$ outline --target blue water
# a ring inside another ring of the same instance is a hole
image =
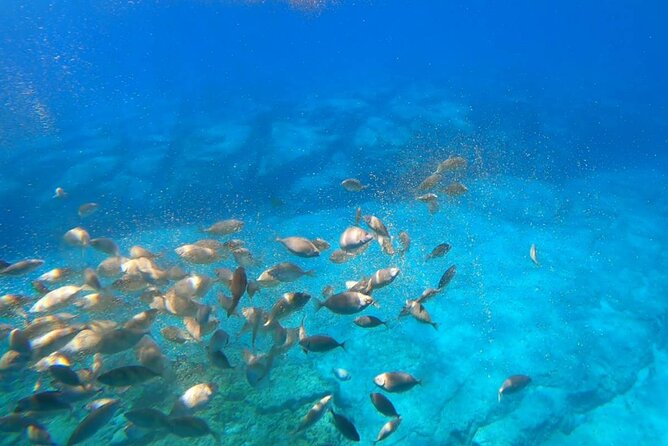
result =
[[[342,292],[346,284],[393,265],[402,269],[395,282],[372,293],[380,306],[362,311],[392,322],[368,331],[353,325],[353,318],[307,306],[282,322],[295,329],[305,315],[308,334],[326,334],[346,343],[347,348],[305,355],[298,346],[275,360],[268,381],[254,388],[246,381],[242,349],[253,349],[240,317],[227,318],[215,296],[228,288],[217,282],[200,302],[210,304],[233,341],[225,349],[234,370],[211,369],[201,342],[173,344],[161,336],[163,326],[184,326],[179,317],[161,312],[149,331],[169,362],[166,376],[119,393],[103,385],[100,396],[121,398],[122,409],[85,444],[148,444],[125,436],[123,411],[148,406],[166,411],[193,384],[215,381],[219,390],[207,408],[197,412],[226,445],[317,445],[350,443],[333,426],[329,413],[302,434],[293,433],[301,418],[324,394],[333,393],[333,408],[353,421],[365,444],[371,444],[386,420],[368,401],[375,375],[388,371],[408,371],[423,382],[406,393],[388,395],[403,418],[398,430],[381,445],[579,445],[668,444],[667,422],[668,220],[668,30],[668,8],[664,2],[542,2],[346,1],[134,1],[76,2],[40,1],[0,3],[0,258],[10,263],[31,257],[46,261],[40,268],[21,277],[0,277],[0,294],[21,293],[37,300],[31,281],[54,267],[95,268],[106,256],[96,250],[67,247],[61,238],[67,230],[81,225],[94,237],[113,237],[126,257],[134,244],[164,254],[156,263],[214,277],[216,268],[237,268],[232,256],[210,265],[192,265],[178,258],[175,247],[209,237],[198,230],[226,217],[245,221],[242,232],[219,239],[241,238],[258,262],[246,270],[252,279],[277,262],[290,261],[316,273],[242,299],[239,308],[254,306],[268,310],[283,292],[304,291],[319,299],[326,284]],[[397,248],[399,231],[409,232],[413,245],[405,255],[386,256],[376,243],[349,263],[335,264],[328,259],[358,207],[384,221]],[[469,190],[459,198],[440,197],[440,211],[433,215],[415,198],[417,185],[452,154],[468,159],[466,171],[444,177],[443,187],[458,178]],[[445,291],[424,305],[439,329],[397,316],[406,299],[415,299],[453,263],[458,273]],[[10,413],[16,401],[31,394],[40,374],[29,364],[18,374],[1,375],[0,416]],[[78,314],[76,321],[109,320],[120,322],[149,307],[134,293],[113,292],[123,302],[105,311],[86,313],[71,305],[62,311]],[[322,237],[333,246],[313,260],[295,257],[274,240],[276,236]],[[72,414],[39,418],[57,444],[64,444],[86,412],[78,401]],[[506,376],[528,374],[533,380],[526,389],[497,401],[497,391]],[[187,440],[160,432],[153,444],[214,444],[212,436]],[[104,370],[138,362],[132,350],[104,357]],[[0,313],[0,322],[22,329],[25,322],[19,311]],[[453,248],[444,258],[424,261],[434,246],[447,241]],[[347,192],[339,183],[351,176],[370,186],[361,192]],[[82,219],[76,210],[87,201],[99,203],[99,211]],[[24,432],[1,437],[0,444],[29,444]],[[73,369],[91,368],[92,355],[74,358]],[[348,369],[352,380],[337,382],[330,369]],[[261,336],[254,352],[268,353],[272,338]],[[531,244],[537,245],[539,267],[528,258]],[[82,283],[78,273],[53,287]],[[55,388],[48,375],[41,374],[42,389]],[[56,186],[68,192],[65,199],[52,199]]]

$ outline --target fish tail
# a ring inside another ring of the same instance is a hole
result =
[[[212,431],[211,434],[214,439],[214,440],[217,445],[221,445],[221,439],[220,434],[217,433]]]
[[[347,351],[345,347],[345,343],[346,341],[343,342],[338,345],[345,351]]]
[[[305,271],[305,275],[308,275],[310,277],[315,277],[316,275],[316,274],[315,270],[307,270],[309,271]]]
[[[433,328],[436,330],[438,330],[438,323],[432,323]]]
[[[498,402],[501,402],[503,392],[501,391],[503,390],[499,390],[498,393]]]
[[[315,303],[316,308],[316,312],[318,312],[325,304],[321,301],[315,297],[313,298]]]

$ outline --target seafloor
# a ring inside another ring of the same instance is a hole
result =
[[[402,268],[399,277],[389,286],[373,293],[381,306],[364,311],[390,321],[389,326],[366,331],[352,324],[353,316],[338,316],[309,304],[303,311],[308,331],[328,334],[345,343],[346,349],[305,355],[297,347],[275,362],[269,381],[254,389],[246,383],[240,351],[251,344],[249,333],[234,339],[226,350],[235,370],[221,371],[208,367],[201,343],[169,344],[161,338],[160,327],[181,324],[177,317],[161,314],[151,331],[170,360],[175,379],[154,381],[121,394],[125,409],[148,405],[166,410],[180,393],[195,383],[213,381],[221,387],[211,406],[199,413],[228,445],[321,445],[346,443],[326,417],[302,435],[290,433],[317,399],[332,391],[336,409],[353,419],[366,445],[371,443],[386,420],[368,402],[374,376],[384,371],[407,370],[423,383],[406,393],[389,395],[404,420],[398,430],[384,445],[579,445],[668,444],[665,416],[668,410],[666,332],[668,184],[666,176],[650,166],[610,165],[557,175],[548,173],[560,161],[545,161],[535,146],[519,150],[511,140],[517,128],[500,135],[500,124],[482,138],[466,107],[443,101],[421,101],[414,90],[386,98],[369,116],[370,98],[315,99],[300,106],[306,118],[262,120],[262,137],[256,120],[208,122],[178,145],[188,148],[170,155],[171,135],[158,132],[127,137],[122,150],[111,132],[64,135],[44,142],[41,154],[14,174],[3,167],[2,200],[33,194],[27,219],[40,225],[27,232],[19,221],[21,245],[12,244],[12,227],[4,226],[5,251],[13,258],[40,257],[47,265],[25,278],[2,278],[0,291],[31,293],[30,280],[53,266],[95,267],[105,256],[62,246],[59,235],[79,223],[95,235],[115,238],[124,253],[135,243],[165,254],[163,261],[178,263],[174,247],[203,237],[198,229],[219,219],[239,216],[247,224],[239,235],[262,264],[247,269],[251,278],[277,262],[291,260],[317,275],[260,292],[251,303],[268,309],[283,291],[306,291],[317,297],[326,284],[342,290],[345,281],[358,279],[390,265]],[[404,229],[412,236],[412,248],[403,256],[384,255],[376,244],[348,263],[337,265],[328,260],[342,230],[353,222],[356,206],[382,219],[394,237]],[[471,164],[461,179],[470,192],[460,198],[443,200],[435,216],[412,198],[415,187],[437,162],[453,154],[464,154]],[[403,302],[436,285],[443,271],[454,263],[458,273],[445,292],[426,305],[439,330],[407,318],[396,319]],[[334,246],[317,259],[296,259],[273,241],[277,234],[326,238]],[[2,410],[9,413],[14,401],[30,393],[38,375],[32,371],[11,382],[3,382]],[[88,443],[129,444],[122,431],[125,421],[120,413]],[[229,197],[212,202],[219,188],[232,188],[251,166],[257,182],[266,184],[254,194],[246,179],[237,204]],[[527,374],[533,379],[528,389],[497,402],[497,389],[512,374]],[[64,416],[45,421],[57,445],[65,443],[76,422]],[[83,316],[118,320],[146,308],[135,296],[123,296],[127,303],[113,312]],[[371,187],[357,194],[339,190],[341,179],[356,175]],[[80,223],[74,208],[85,201],[98,201],[102,209]],[[442,241],[453,245],[447,257],[426,262],[425,256]],[[189,271],[213,275],[214,268],[235,266],[232,258],[210,266],[185,265]],[[54,204],[49,195],[57,184],[70,191],[69,202]],[[234,334],[242,327],[239,318],[226,319],[220,309],[221,327]],[[45,149],[59,144],[80,147],[77,157]],[[335,366],[348,369],[353,379],[340,383],[330,372]],[[254,137],[273,142],[251,153],[244,149]],[[131,352],[106,359],[108,365],[135,361]],[[537,245],[540,267],[529,259],[529,245]],[[24,155],[3,154],[5,163],[21,163]],[[352,146],[336,151],[328,144],[345,139]],[[53,158],[64,168],[48,172],[43,166]],[[201,301],[214,304],[219,284]],[[295,314],[284,325],[298,327],[302,314]],[[572,164],[578,154],[574,148],[562,160]],[[164,437],[153,444],[175,444],[176,437]],[[214,444],[210,436],[187,444]],[[267,351],[270,340],[262,338],[257,349]],[[32,175],[41,189],[25,185]],[[13,444],[15,438],[6,435],[0,444]],[[329,120],[315,120],[311,108]],[[415,141],[429,127],[429,139]],[[168,161],[174,173],[161,172]],[[382,179],[374,168],[383,162]],[[73,415],[79,420],[85,412],[78,408]],[[144,225],[141,202],[148,208]],[[19,318],[1,320],[17,325]],[[137,145],[130,157],[127,145]],[[234,165],[234,173],[220,173]],[[252,305],[245,296],[241,306]]]

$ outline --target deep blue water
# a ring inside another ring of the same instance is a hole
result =
[[[269,381],[254,389],[246,380],[241,351],[252,346],[240,317],[227,319],[215,296],[228,288],[217,282],[199,302],[211,305],[233,340],[225,350],[236,369],[223,371],[210,368],[201,342],[169,343],[160,328],[184,325],[178,316],[161,312],[150,331],[169,363],[166,376],[119,394],[104,386],[101,396],[120,397],[123,407],[88,443],[148,444],[125,437],[123,411],[146,406],[167,410],[183,391],[198,382],[217,382],[219,391],[208,407],[198,413],[226,444],[346,444],[327,415],[303,434],[291,433],[309,408],[326,393],[334,393],[333,408],[353,420],[367,445],[386,421],[368,401],[376,374],[402,369],[422,380],[422,385],[401,394],[388,394],[403,416],[399,430],[383,443],[401,445],[666,444],[666,374],[668,170],[668,30],[668,7],[665,2],[540,2],[354,1],[140,1],[75,2],[41,1],[0,3],[0,258],[10,263],[31,257],[46,261],[39,269],[19,277],[0,277],[0,293],[26,293],[25,311],[39,298],[30,282],[54,267],[95,268],[106,256],[95,250],[68,247],[61,238],[67,230],[81,225],[94,237],[111,237],[126,257],[134,244],[163,254],[156,264],[214,277],[215,268],[237,268],[232,256],[208,265],[192,265],[177,257],[175,247],[209,237],[197,231],[221,219],[238,218],[246,224],[240,233],[220,238],[242,238],[257,261],[246,269],[251,280],[276,262],[292,261],[316,274],[242,299],[239,308],[254,306],[268,311],[283,292],[305,291],[320,299],[325,284],[343,292],[346,282],[369,276],[382,267],[397,266],[402,272],[392,284],[372,292],[380,307],[364,311],[392,321],[387,329],[362,330],[345,317],[309,305],[282,323],[297,328],[305,315],[308,334],[324,333],[346,342],[346,349],[305,355],[296,347],[274,361]],[[376,243],[349,263],[335,264],[328,259],[358,207],[384,221],[396,247],[400,230],[410,233],[413,245],[405,255],[386,256]],[[454,199],[438,189],[440,209],[434,216],[416,198],[418,185],[442,161],[457,154],[469,162],[465,171],[444,174],[442,185],[460,181],[469,191]],[[446,290],[425,305],[439,329],[397,316],[406,299],[415,299],[454,263],[458,273]],[[115,291],[118,303],[95,313],[66,306],[82,322],[98,319],[120,322],[149,306],[134,293]],[[2,374],[2,416],[12,411],[17,400],[30,394],[39,376],[32,360],[17,374]],[[293,256],[273,239],[292,235],[325,239],[333,246],[312,260]],[[63,444],[85,412],[77,401],[73,415],[39,418],[57,444]],[[497,402],[497,391],[506,376],[528,374],[533,380],[526,389]],[[131,350],[104,357],[104,370],[138,361]],[[1,311],[0,321],[21,329],[26,323],[19,309]],[[453,248],[443,259],[424,261],[430,249],[446,241]],[[358,178],[369,188],[349,193],[340,184],[345,178]],[[100,204],[98,212],[81,219],[76,210],[87,201]],[[91,367],[92,355],[72,358],[74,370]],[[353,379],[338,383],[331,368],[344,367]],[[154,443],[186,441],[160,430]],[[263,335],[254,352],[269,352],[272,338]],[[537,245],[540,268],[529,259],[530,244]],[[82,283],[78,272],[65,282],[48,287]],[[52,198],[57,186],[68,192],[65,199]],[[166,294],[174,281],[158,286]],[[106,289],[115,278],[101,278]]]

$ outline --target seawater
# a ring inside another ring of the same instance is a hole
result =
[[[123,408],[86,443],[147,444],[126,436],[124,411],[147,406],[169,411],[175,399],[195,383],[215,382],[220,389],[208,407],[198,413],[227,445],[348,444],[326,416],[304,433],[293,434],[301,418],[320,397],[332,392],[334,409],[354,421],[364,444],[371,444],[386,419],[369,402],[376,374],[393,370],[411,372],[422,384],[403,394],[388,394],[403,419],[398,431],[382,443],[398,445],[568,445],[666,444],[666,368],[668,180],[666,170],[665,28],[666,8],[662,3],[613,2],[605,7],[564,2],[551,7],[524,2],[503,6],[476,2],[333,2],[51,2],[8,2],[0,7],[0,151],[0,258],[9,262],[35,257],[46,265],[24,277],[1,277],[0,291],[38,298],[30,283],[49,268],[96,268],[105,254],[64,246],[62,234],[81,225],[94,237],[113,237],[125,255],[134,244],[163,254],[158,262],[215,278],[214,269],[237,267],[232,257],[210,265],[191,265],[178,258],[173,248],[206,237],[199,230],[226,217],[245,221],[242,232],[220,239],[242,238],[258,262],[246,269],[251,279],[278,262],[290,261],[316,273],[242,299],[241,305],[269,309],[284,291],[306,291],[318,299],[327,284],[342,292],[347,280],[358,280],[390,265],[402,269],[394,283],[372,293],[379,305],[363,311],[388,321],[388,326],[368,330],[311,303],[283,323],[298,328],[303,316],[309,334],[323,333],[345,342],[345,349],[305,354],[297,346],[276,360],[267,381],[254,388],[245,379],[242,350],[253,349],[240,317],[226,318],[215,293],[228,290],[218,282],[200,302],[214,305],[221,327],[233,336],[225,351],[235,369],[220,371],[209,366],[203,343],[172,344],[161,337],[161,327],[182,325],[179,317],[160,313],[150,332],[169,360],[173,379],[152,381],[120,393],[104,387],[99,396],[120,397]],[[400,230],[411,234],[412,246],[404,255],[387,256],[374,241],[367,251],[341,266],[328,259],[358,208],[383,220],[397,245]],[[417,185],[443,160],[455,154],[467,158],[468,168],[455,177],[469,189],[462,197],[440,197],[440,211],[433,215],[415,198]],[[425,305],[439,330],[398,315],[406,300],[416,298],[454,264],[458,272],[446,290]],[[12,412],[16,401],[31,394],[38,379],[49,389],[51,380],[27,367],[21,374],[2,376],[2,416]],[[148,307],[135,294],[115,292],[124,304],[100,313],[67,308],[85,322],[95,319],[122,321]],[[289,254],[274,238],[293,235],[324,238],[333,246],[315,259],[302,259]],[[72,415],[40,418],[56,444],[63,444],[85,414],[85,401],[76,403]],[[497,391],[506,376],[528,374],[533,380],[526,389],[497,401]],[[105,369],[137,362],[132,350],[104,358]],[[157,438],[152,444],[214,444],[211,437],[184,440],[172,435]],[[352,176],[370,187],[358,193],[344,191],[339,183]],[[453,247],[445,257],[426,261],[427,253],[444,241]],[[82,220],[76,209],[85,202],[98,202],[101,210]],[[22,328],[24,317],[6,312],[0,322]],[[25,435],[5,435],[0,444],[29,444]],[[348,369],[352,380],[338,382],[331,369]],[[272,339],[261,336],[254,352],[268,352]],[[539,267],[528,258],[531,244],[537,245]],[[56,186],[68,191],[67,199],[52,199]],[[74,369],[91,367],[90,356],[76,361]]]

